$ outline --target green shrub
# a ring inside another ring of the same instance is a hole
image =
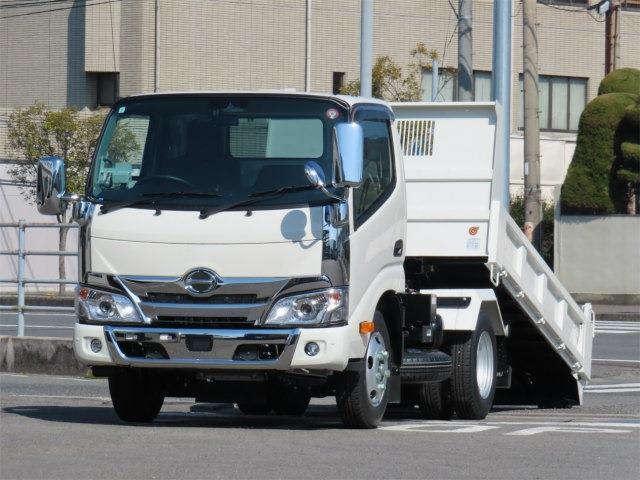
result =
[[[638,213],[636,208],[638,192],[640,185],[640,95],[634,104],[626,108],[617,133],[615,146],[616,158],[613,167],[612,197],[617,211],[622,213],[633,214]]]
[[[627,108],[635,104],[637,96],[629,93],[609,93],[598,96],[587,105],[580,118],[576,149],[561,191],[561,211],[566,214],[609,214],[617,211],[613,198],[617,197],[614,184],[617,180],[611,175],[616,157],[616,146],[619,142],[620,133],[619,126]]]
[[[549,266],[553,269],[554,253],[554,205],[550,202],[543,202],[543,216],[542,227],[543,231],[541,255]],[[521,228],[524,228],[524,197],[521,195],[517,195],[511,198],[510,205],[510,215]]]
[[[599,85],[598,94],[599,95],[610,93],[623,93],[640,94],[640,70],[632,68],[622,68],[614,71],[605,76]]]

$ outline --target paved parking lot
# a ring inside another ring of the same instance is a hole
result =
[[[595,365],[594,382],[585,395],[585,406],[562,410],[498,407],[483,421],[424,421],[413,411],[393,409],[377,431],[343,430],[332,399],[315,400],[303,418],[244,416],[230,404],[195,404],[185,399],[169,399],[155,424],[145,426],[125,425],[113,414],[105,381],[62,377],[0,374],[0,478],[255,478],[421,478],[516,478],[637,479],[640,473],[640,368],[612,365]]]

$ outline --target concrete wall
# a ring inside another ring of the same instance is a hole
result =
[[[555,230],[555,270],[562,282],[569,291],[583,297],[606,300],[619,298],[618,302],[627,299],[640,304],[640,216],[613,215],[609,216],[560,216],[556,219]]]

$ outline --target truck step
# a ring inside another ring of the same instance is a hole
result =
[[[403,354],[402,363],[399,369],[401,377],[403,383],[413,383],[434,382],[443,381],[450,378],[452,369],[452,361],[449,355],[441,351],[433,349],[427,350],[409,348],[404,350]]]

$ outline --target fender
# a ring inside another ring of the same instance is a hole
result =
[[[360,338],[360,341],[356,343],[352,342],[350,349],[351,353],[351,358],[360,358],[364,356],[368,339],[366,335],[359,335],[358,331],[360,322],[372,320],[377,304],[385,293],[389,291],[400,292],[404,290],[405,279],[403,265],[401,264],[393,264],[385,267],[372,279],[361,297],[355,305],[351,304],[351,297],[350,300],[350,309],[349,324]],[[354,338],[355,334],[349,337]]]
[[[444,331],[475,331],[480,316],[488,316],[497,336],[509,336],[509,329],[502,317],[495,291],[491,289],[434,289],[430,290],[421,290],[420,293],[437,295],[437,314],[441,316]]]

